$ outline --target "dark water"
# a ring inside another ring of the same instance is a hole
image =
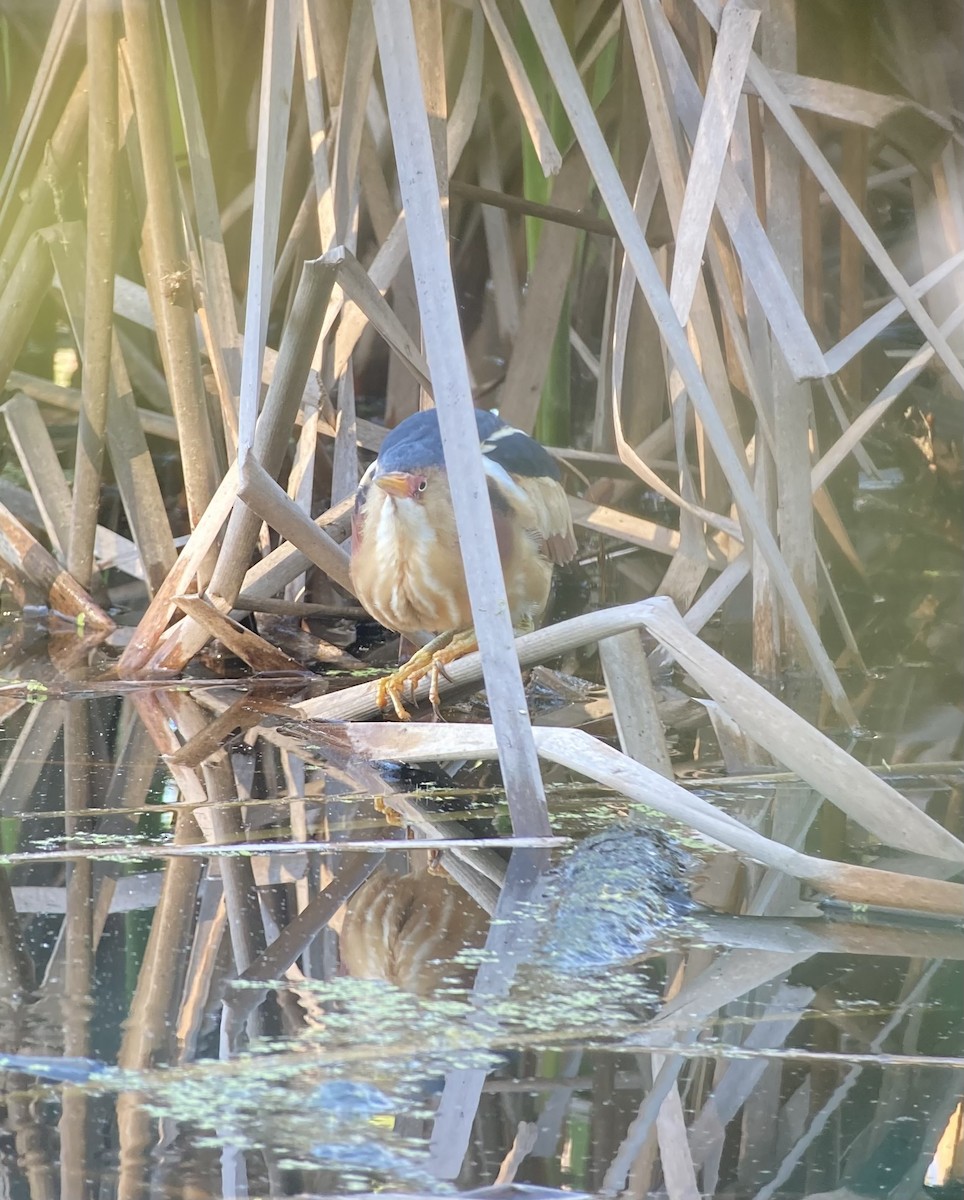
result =
[[[0,1181],[13,1196],[278,1195],[382,1190],[427,1193],[474,1189],[504,1181],[604,1194],[759,1197],[961,1195],[961,1099],[964,1088],[964,935],[959,924],[824,911],[792,880],[704,846],[635,833],[644,814],[595,786],[549,777],[554,832],[582,848],[496,850],[490,843],[509,829],[502,794],[471,768],[448,783],[327,754],[275,705],[261,723],[192,752],[227,701],[222,688],[137,687],[115,695],[47,674],[47,689],[6,691],[0,788],[0,999],[3,1102],[0,1108]],[[690,786],[766,833],[840,857],[872,862],[877,851],[806,787],[784,776],[731,782],[716,773],[707,730]],[[960,833],[964,776],[956,765],[925,762],[954,748],[937,737],[915,747],[916,766],[889,767],[896,786]],[[941,688],[914,708],[918,727],[941,729]],[[878,679],[881,711],[909,690],[907,671]],[[429,856],[427,837],[483,840]],[[402,808],[408,826],[385,823],[384,808]],[[925,874],[941,865],[920,861],[896,865]]]

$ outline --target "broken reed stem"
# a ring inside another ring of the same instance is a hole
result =
[[[21,524],[6,507],[0,504],[0,557],[16,575],[33,583],[42,590],[51,609],[74,618],[95,630],[111,631],[114,627],[114,622],[57,562],[53,557]]]
[[[174,597],[188,587],[213,544],[235,502],[238,475],[236,465],[232,464],[207,508],[201,520],[192,532],[173,566],[158,589],[117,664],[117,674],[122,678],[133,675],[143,669],[168,625],[175,610]]]
[[[150,595],[159,587],[177,558],[163,498],[143,431],[135,414],[132,390],[118,338],[114,334],[110,341],[110,380],[106,437],[114,475],[138,552]],[[84,266],[85,252],[83,228],[79,222],[68,222],[47,235],[51,257],[60,282],[63,299],[77,344],[85,344],[88,315],[84,303]]]
[[[809,435],[813,411],[810,383],[796,381],[785,359],[774,346],[770,356],[775,479],[777,496],[776,527],[781,553],[810,616],[816,621],[818,611],[816,546],[809,474]],[[781,265],[799,302],[803,297],[803,267],[800,210],[800,159],[771,112],[764,115],[767,191],[766,223]],[[761,18],[763,57],[767,65],[789,71],[797,70],[795,11],[787,6],[766,9]],[[798,666],[807,659],[803,632],[785,608],[782,615],[783,662]]]
[[[48,430],[36,404],[30,397],[18,392],[0,408],[10,438],[38,509],[54,553],[62,560],[69,535],[70,509],[70,490]]]
[[[83,402],[78,426],[70,532],[67,551],[67,570],[83,586],[88,588],[92,574],[111,373],[113,318],[117,140],[118,136],[118,59],[113,0],[87,0],[87,42],[90,71],[90,118],[88,124],[87,240],[83,361]]]
[[[591,613],[520,638],[515,645],[523,666],[626,630],[642,628],[649,631],[754,740],[887,845],[964,863],[964,844],[869,771],[836,744],[700,640],[687,627],[669,598],[658,597],[619,608]],[[294,705],[308,719],[347,720],[376,712],[377,684],[365,684],[336,693]],[[440,691],[480,677],[478,653],[446,665],[448,679],[441,682]],[[425,680],[415,691],[419,699],[428,692]]]
[[[491,513],[477,501],[487,494],[460,325],[427,117],[424,108],[411,11],[388,0],[373,0],[373,11],[401,195],[408,222],[408,237],[428,361],[437,400],[440,425],[473,620],[484,655],[483,662],[494,724],[500,735],[500,759],[514,833],[539,835],[550,831],[541,775],[528,719],[524,690],[513,648],[513,635]]]
[[[77,77],[64,78],[70,74],[70,68],[64,69],[65,63],[76,46],[81,5],[79,0],[60,0],[52,17],[42,55],[35,71],[29,95],[12,138],[6,148],[6,160],[0,168],[0,228],[8,227],[7,217],[10,205],[24,196],[20,185],[25,163],[31,154],[35,154],[44,126],[48,122],[54,102],[54,95],[60,96],[66,89],[73,89]]]
[[[849,902],[943,914],[958,914],[964,910],[964,885],[815,858],[769,838],[714,805],[581,730],[538,727],[533,732],[540,757],[581,774],[636,802],[691,827],[716,843],[808,884],[832,897]],[[408,762],[457,760],[467,756],[492,759],[496,754],[495,732],[487,725],[429,726],[408,723],[401,725],[349,725],[339,732],[343,750],[350,747],[357,755]]]
[[[161,7],[170,50],[173,75],[179,103],[189,162],[203,277],[203,302],[215,342],[213,353],[219,353],[225,369],[229,396],[221,395],[222,405],[228,403],[233,411],[222,413],[225,423],[233,427],[233,439],[236,444],[238,394],[240,389],[241,362],[239,333],[229,266],[224,243],[213,168],[197,90],[180,13],[176,0],[162,0]]]
[[[343,255],[337,250],[304,265],[289,318],[286,324],[273,375],[256,428],[252,452],[255,460],[273,480],[277,478],[305,388],[328,299]],[[232,602],[240,590],[261,519],[243,504],[238,504],[232,515],[217,568],[211,582],[211,593]]]

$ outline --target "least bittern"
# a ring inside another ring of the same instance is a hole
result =
[[[439,675],[447,664],[477,647],[437,414],[432,410],[413,414],[389,433],[358,487],[353,518],[351,576],[358,599],[379,623],[402,634],[429,633],[437,635],[394,673],[379,682],[379,706],[391,703],[400,720],[409,716],[402,701],[406,685],[413,690],[422,676],[431,675],[430,699],[437,712]],[[531,631],[547,606],[554,564],[566,563],[575,555],[576,545],[567,499],[553,457],[537,442],[488,411],[475,410],[495,529],[512,623],[517,632]]]

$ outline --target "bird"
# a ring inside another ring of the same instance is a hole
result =
[[[409,416],[386,435],[377,457],[362,476],[356,493],[352,521],[351,580],[358,600],[378,623],[401,634],[427,633],[437,635],[398,670],[379,681],[378,706],[385,709],[389,702],[400,721],[410,717],[403,702],[406,685],[413,692],[424,675],[431,675],[430,700],[437,715],[439,677],[446,665],[477,647],[437,414],[432,408]],[[568,501],[555,460],[541,444],[488,410],[474,410],[512,625],[517,633],[531,631],[547,606],[554,566],[572,560],[577,550]]]

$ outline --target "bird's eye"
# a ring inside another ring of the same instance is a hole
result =
[[[427,480],[423,478],[419,480],[416,490],[420,494],[425,492],[427,488]]]

